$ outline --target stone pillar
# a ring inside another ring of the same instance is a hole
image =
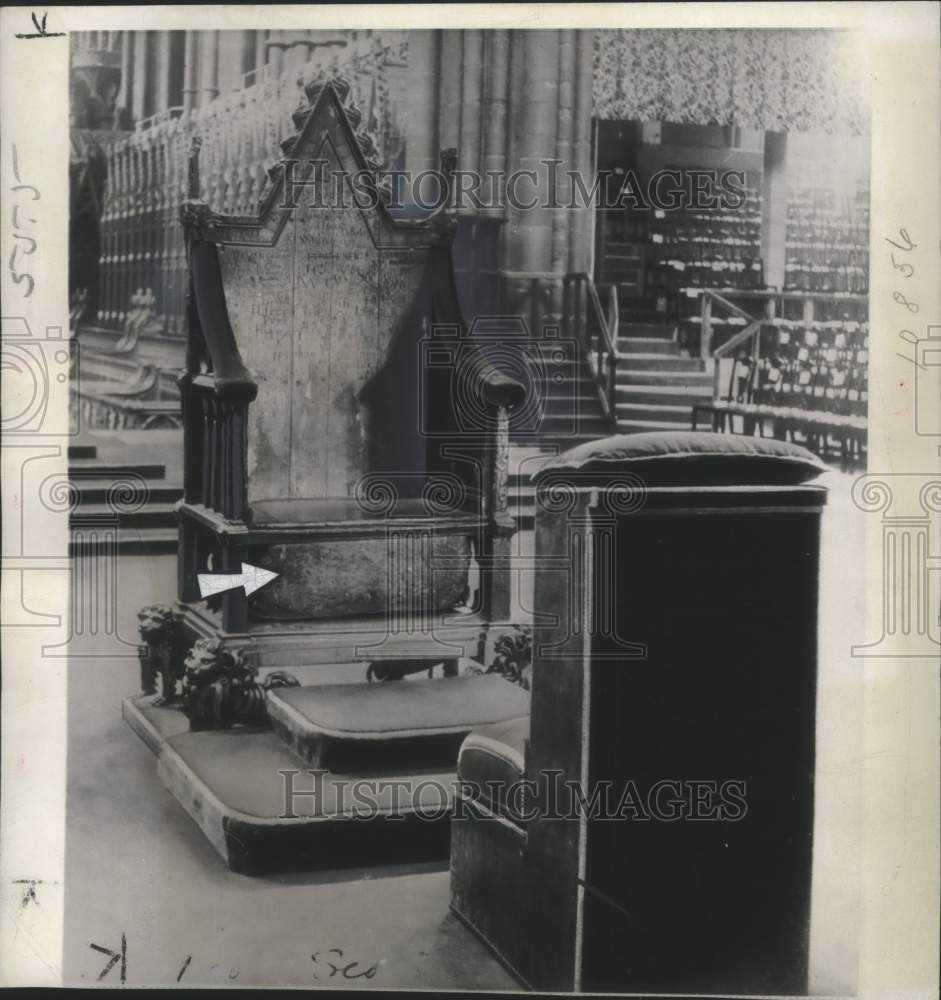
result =
[[[458,151],[458,170],[479,171],[481,156],[481,97],[483,90],[483,54],[482,31],[475,29],[462,32],[462,55],[463,61],[461,79],[462,93],[460,119],[460,135]]]
[[[239,88],[242,81],[242,72],[244,37],[242,32],[234,31],[223,31],[218,33],[218,72],[217,87],[219,92],[228,93]]]
[[[409,103],[406,142],[406,169],[410,171],[413,178],[423,171],[437,169],[439,148],[437,127],[440,86],[440,58],[441,32],[429,30],[419,30],[412,34],[409,41],[408,78]]]
[[[787,203],[786,167],[787,151],[787,133],[765,132],[762,189],[761,250],[765,285],[783,289],[785,282]]]
[[[510,36],[507,30],[496,30],[485,33],[485,87],[482,120],[482,169],[485,175],[489,172],[500,173],[505,172],[507,157],[507,122]],[[501,216],[503,211],[500,201],[500,182],[496,180],[490,181],[485,178],[484,199],[493,203],[493,207],[483,209],[481,214]]]
[[[438,141],[440,148],[454,148],[458,149],[461,129],[461,82],[463,47],[462,31],[447,30],[442,32],[441,45],[441,68],[438,117]]]
[[[132,44],[132,33],[124,30],[121,34],[121,74],[120,87],[116,102],[116,124],[122,128],[126,127],[128,118],[130,114],[131,90]]]
[[[260,30],[253,33],[255,46],[254,67],[256,71],[256,79],[260,76],[260,72],[267,62],[266,39],[266,31]]]
[[[558,105],[559,31],[538,29],[513,31],[511,73],[510,150],[506,165],[512,182],[507,192],[507,221],[503,263],[503,303],[507,313],[524,316],[534,328],[531,333],[538,336],[548,316],[548,291],[551,284],[553,211],[549,207],[549,176],[544,161],[555,151]]]
[[[271,30],[266,43],[267,51],[267,60],[269,67],[269,74],[272,79],[277,79],[281,74],[284,67],[284,52],[285,44],[283,40],[284,32],[276,30]]]
[[[193,31],[186,31],[184,47],[184,74],[182,92],[182,97],[184,113],[187,114],[194,108],[196,101],[197,57],[197,33]]]
[[[146,48],[147,32],[131,32],[129,36],[133,38],[134,46],[133,61],[132,114],[133,119],[136,123],[145,116],[145,95],[147,79],[147,53]]]
[[[562,310],[562,278],[567,270],[570,235],[571,210],[564,207],[569,202],[570,194],[565,172],[574,168],[573,151],[573,126],[575,87],[575,63],[576,55],[574,30],[559,30],[559,61],[555,159],[559,161],[550,189],[554,201],[559,207],[553,208],[551,254],[551,269],[554,275],[550,291],[550,315],[553,323],[560,323]]]
[[[594,170],[592,155],[592,91],[594,52],[592,30],[580,29],[575,34],[572,158],[575,170],[579,173],[586,190],[591,190]],[[568,271],[591,273],[592,241],[594,211],[590,206],[573,209],[569,227],[568,250]]]
[[[218,79],[219,51],[219,31],[207,31],[199,33],[199,105],[204,106],[216,98],[219,92]]]
[[[171,31],[161,31],[157,33],[155,94],[154,107],[154,113],[166,111],[169,106],[171,47]]]

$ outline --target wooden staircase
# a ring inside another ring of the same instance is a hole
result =
[[[618,342],[618,363],[616,375],[616,407],[618,433],[690,429],[692,403],[708,400],[712,395],[712,376],[706,371],[706,364],[702,359],[683,356],[673,336],[673,327],[667,324],[621,323]]]

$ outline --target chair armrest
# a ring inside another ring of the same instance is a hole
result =
[[[486,361],[474,371],[480,386],[481,397],[488,405],[497,408],[511,408],[520,404],[526,398],[526,390],[523,384],[502,372],[491,363]]]

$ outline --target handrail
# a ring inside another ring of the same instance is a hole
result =
[[[752,319],[749,313],[741,307],[731,302],[718,292],[710,289],[703,289],[704,294],[710,297],[713,301],[742,318]]]
[[[607,319],[602,308],[596,287],[593,281],[585,274],[589,296],[598,325],[604,339],[606,348],[608,353],[616,356],[617,350],[609,329]],[[616,296],[615,290],[612,285],[611,292]]]
[[[583,272],[571,272],[563,280],[563,324],[565,334],[576,342],[582,355],[587,362],[594,380],[600,404],[612,430],[616,430],[617,423],[616,402],[616,369],[618,361],[617,342],[619,318],[616,288],[610,288],[607,316],[603,309],[597,289],[589,275]]]
[[[607,330],[608,334],[608,343],[614,354],[617,355],[617,347],[619,336],[619,304],[616,286],[612,285],[609,288],[609,299],[608,322]]]
[[[713,400],[717,402],[720,398],[721,359],[731,354],[748,341],[754,340],[755,346],[752,352],[753,357],[749,369],[748,385],[750,389],[757,363],[757,358],[760,351],[760,336],[764,321],[752,315],[743,308],[732,302],[720,293],[711,289],[701,289],[703,299],[701,325],[701,356],[703,360],[713,359]],[[747,321],[745,327],[713,351],[712,308],[714,304],[738,317]],[[730,374],[727,398],[730,402],[734,391],[738,358],[734,355],[732,370]],[[773,299],[769,299],[768,305],[773,315]]]

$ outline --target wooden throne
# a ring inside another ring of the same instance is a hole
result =
[[[341,80],[307,87],[308,104],[293,114],[298,134],[281,144],[286,156],[268,171],[271,183],[256,216],[223,216],[194,199],[182,211],[190,270],[189,333],[186,369],[180,380],[184,430],[184,496],[179,506],[178,603],[167,613],[165,695],[173,693],[188,649],[260,669],[342,662],[368,663],[374,676],[388,677],[440,663],[451,675],[459,658],[478,656],[489,624],[509,617],[509,542],[515,525],[507,510],[508,413],[524,396],[524,387],[492,366],[468,336],[458,301],[451,253],[458,220],[445,208],[420,216],[388,208],[387,193],[377,185],[375,150]],[[275,571],[279,578],[250,597],[240,588],[203,601],[197,577],[206,573],[239,573],[243,562]],[[191,166],[190,188],[198,190],[198,149]]]

